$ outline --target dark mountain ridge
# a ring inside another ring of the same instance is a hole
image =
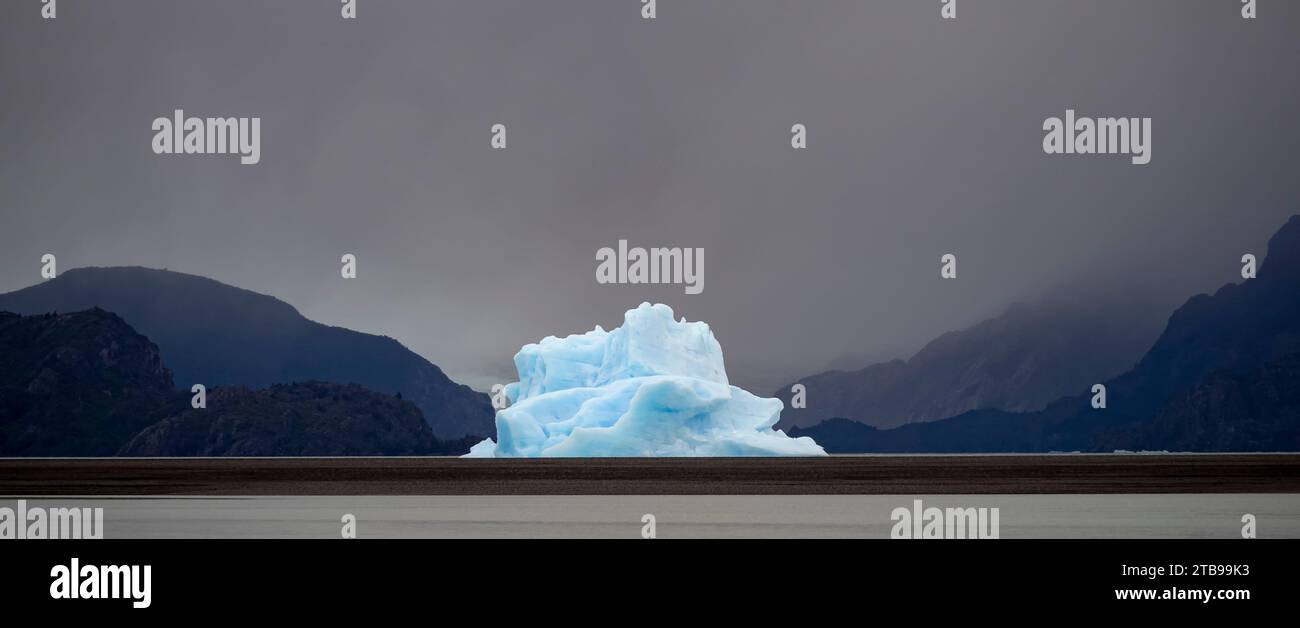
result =
[[[1017,412],[1042,410],[1051,402],[1131,368],[1159,334],[1161,321],[1133,304],[1109,302],[1104,305],[1088,298],[1056,296],[1035,304],[1016,303],[1000,315],[963,330],[945,333],[927,344],[910,359],[877,363],[856,371],[830,371],[799,380],[807,388],[807,408],[791,408],[789,385],[773,394],[787,404],[777,428],[808,427],[829,418],[843,418],[880,428],[949,418],[971,410],[993,408]]]
[[[49,281],[0,296],[0,309],[26,314],[75,311],[98,307],[112,311],[161,348],[162,355],[182,389],[199,382],[210,388],[229,385],[262,388],[279,383],[315,380],[346,384],[355,383],[378,392],[401,395],[416,404],[438,439],[491,436],[495,433],[494,412],[487,396],[452,381],[438,368],[393,339],[320,324],[303,317],[295,308],[278,299],[194,275],[138,267],[74,268]]]
[[[473,443],[468,440],[444,442],[435,438],[416,405],[395,396],[374,392],[358,385],[317,382],[282,384],[259,390],[236,387],[209,388],[205,408],[191,408],[191,392],[176,389],[157,346],[131,328],[119,316],[97,308],[80,312],[26,316],[0,311],[0,456],[274,456],[419,455],[464,453]]]
[[[143,429],[121,448],[117,455],[128,456],[344,456],[367,455],[425,455],[448,452],[435,437],[414,404],[390,395],[379,394],[354,384],[343,385],[321,382],[303,382],[253,390],[243,387],[220,387],[208,393],[206,409],[186,409]]]
[[[112,313],[96,309],[84,312],[25,316],[0,311],[0,455],[35,456],[77,455],[82,456],[112,455],[127,438],[154,421],[178,397],[169,371],[164,367],[157,347]]]
[[[1040,412],[1018,413],[995,410],[977,410],[944,420],[883,430],[842,419],[829,420],[813,427],[791,429],[790,434],[811,436],[831,452],[1002,452],[1148,450],[1173,450],[1192,447],[1241,447],[1253,451],[1294,450],[1294,429],[1300,418],[1296,411],[1293,361],[1300,352],[1300,216],[1294,216],[1270,239],[1267,257],[1256,278],[1224,286],[1212,295],[1195,295],[1171,315],[1163,333],[1134,368],[1107,382],[1107,408],[1092,409],[1088,391],[1061,399]],[[1249,436],[1239,436],[1247,424]]]

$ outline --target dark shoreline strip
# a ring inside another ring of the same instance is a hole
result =
[[[1179,493],[1300,493],[1300,454],[1225,454],[1193,455],[870,456],[803,458],[470,460],[451,458],[86,459],[0,459],[0,496],[114,495],[499,495],[732,494],[966,494]]]

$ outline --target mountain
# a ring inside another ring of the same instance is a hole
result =
[[[1059,295],[1035,305],[1015,304],[1001,315],[962,331],[947,333],[933,340],[907,361],[897,360],[871,365],[857,371],[830,371],[799,380],[807,390],[807,408],[792,408],[789,384],[774,394],[787,404],[777,429],[805,428],[831,418],[844,418],[881,428],[948,418],[971,410],[993,408],[1019,412],[1041,410],[1049,403],[1130,369],[1159,332],[1160,320],[1127,303],[1106,303],[1084,297],[1068,298]]]
[[[1300,352],[1271,362],[1247,375],[1238,375],[1226,370],[1214,372],[1194,388],[1176,396],[1148,423],[1143,424],[1134,434],[1114,434],[1117,443],[1139,450],[1162,449],[1176,451],[1300,451]]]
[[[112,313],[96,309],[82,312],[23,317],[9,312],[0,312],[0,456],[111,456],[128,438],[157,419],[177,396],[170,372],[164,368],[158,348]]]
[[[312,382],[277,385],[259,391],[235,386],[209,389],[205,409],[191,408],[191,392],[176,389],[158,347],[114,314],[97,308],[79,312],[25,316],[0,311],[0,456],[135,456],[410,455],[464,453],[476,437],[446,442],[436,439],[416,405],[399,397],[371,391],[359,385]]]
[[[1198,295],[1191,298],[1171,316],[1162,335],[1135,368],[1115,381],[1113,386],[1132,401],[1135,410],[1146,414],[1162,406],[1170,396],[1196,384],[1215,371],[1224,370],[1242,376],[1270,362],[1300,351],[1300,216],[1293,216],[1269,241],[1268,254],[1259,270],[1257,278],[1224,286],[1212,295]]]
[[[436,437],[444,440],[495,435],[494,412],[487,396],[452,381],[437,367],[392,339],[321,324],[303,317],[295,308],[277,299],[198,276],[136,267],[74,269],[46,282],[0,296],[0,309],[24,314],[75,311],[98,307],[114,312],[161,348],[162,356],[182,388],[188,390],[192,384],[262,388],[278,383],[314,380],[341,383],[355,383],[378,392],[403,395],[420,409]]]
[[[415,404],[389,395],[379,394],[354,384],[344,385],[320,382],[275,385],[267,389],[253,390],[242,387],[221,387],[208,392],[206,409],[187,409],[140,431],[118,453],[125,456],[343,456],[366,455],[424,455],[450,452],[435,438]]]
[[[1160,337],[1133,369],[1107,382],[1107,408],[1092,409],[1088,393],[1066,397],[1037,412],[1019,413],[996,410],[977,410],[944,420],[883,430],[842,419],[825,421],[809,428],[793,427],[789,434],[812,436],[830,452],[899,452],[1108,451],[1118,449],[1175,450],[1219,450],[1236,446],[1250,450],[1295,450],[1294,434],[1300,419],[1292,395],[1296,394],[1294,358],[1300,347],[1300,216],[1294,216],[1270,239],[1267,258],[1254,279],[1224,286],[1213,295],[1195,295],[1173,313]]]

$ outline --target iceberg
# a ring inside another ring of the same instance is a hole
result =
[[[497,440],[487,439],[472,448],[466,457],[570,457],[823,456],[827,453],[809,437],[792,438],[774,428],[784,404],[779,399],[761,398],[728,383],[721,347],[706,323],[674,320],[673,310],[665,305],[644,303],[625,313],[623,326],[608,332],[601,328],[563,338],[548,336],[538,343],[525,345],[513,358],[520,380],[504,387],[510,405],[496,413]]]

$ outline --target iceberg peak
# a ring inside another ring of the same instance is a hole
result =
[[[784,406],[780,400],[760,398],[728,383],[721,348],[707,323],[677,320],[668,305],[644,303],[625,313],[623,325],[608,332],[599,326],[591,331],[562,338],[550,336],[521,348],[514,358],[520,381],[506,385],[505,394],[512,404],[496,414],[498,441],[486,440],[472,448],[467,457],[558,456],[677,456],[826,455],[810,437],[792,438],[773,428]]]

